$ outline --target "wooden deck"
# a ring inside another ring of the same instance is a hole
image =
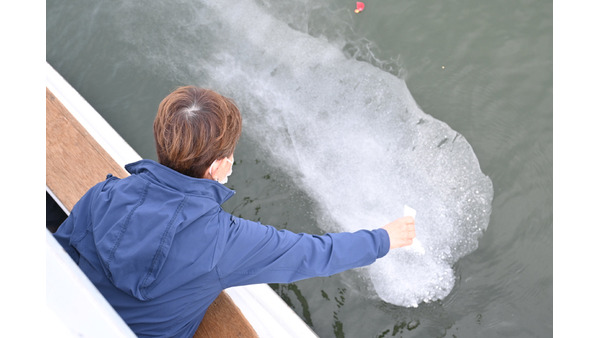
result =
[[[49,189],[69,212],[87,190],[97,183],[104,180],[109,173],[122,178],[129,175],[126,170],[117,164],[111,157],[90,135],[54,95],[50,90],[46,88],[46,184]],[[194,337],[258,337],[255,331],[239,309],[226,293],[222,292],[208,310]]]

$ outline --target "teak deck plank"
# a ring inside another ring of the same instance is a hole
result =
[[[126,170],[118,165],[110,156],[91,136],[50,91],[46,88],[46,183],[48,187],[69,211],[88,189],[97,183],[105,180],[108,173],[121,178],[128,176]]]
[[[111,157],[94,139],[51,92],[46,87],[46,184],[59,201],[70,211],[78,200],[95,184],[104,180],[109,173],[117,177],[123,178],[129,175],[127,171],[116,163]],[[226,293],[222,292],[209,308],[194,337],[259,337],[255,331],[239,309]]]

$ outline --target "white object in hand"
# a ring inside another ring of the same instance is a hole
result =
[[[414,237],[413,242],[410,246],[406,246],[405,248],[419,254],[424,254],[425,250],[420,241],[416,238],[415,239]],[[416,220],[416,210],[406,205],[404,207],[404,216],[411,216]]]

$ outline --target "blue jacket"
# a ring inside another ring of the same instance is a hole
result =
[[[55,234],[56,238],[88,277],[136,334],[142,336],[192,337],[208,307],[223,289],[234,286],[261,283],[285,283],[316,276],[328,276],[345,270],[370,264],[389,252],[389,238],[385,229],[363,230],[353,233],[336,233],[319,236],[294,233],[236,217],[224,211],[220,205],[233,195],[234,191],[215,181],[189,177],[151,160],[142,160],[125,166],[132,175],[123,179],[110,176],[104,181],[91,188],[74,207],[71,213]]]

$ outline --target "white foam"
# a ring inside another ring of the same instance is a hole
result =
[[[404,81],[367,63],[346,58],[340,49],[326,41],[292,29],[289,25],[272,17],[252,1],[208,1],[194,4],[199,25],[181,27],[181,36],[159,37],[154,41],[142,40],[149,50],[163,51],[155,58],[169,61],[170,65],[185,64],[180,68],[168,68],[169,73],[180,81],[192,83],[198,75],[205,80],[197,85],[207,85],[235,99],[243,112],[245,133],[256,140],[279,166],[287,170],[292,180],[318,202],[322,211],[337,222],[336,230],[350,231],[380,227],[402,215],[402,205],[410,205],[419,211],[418,242],[414,249],[394,250],[367,269],[373,286],[381,299],[396,305],[411,306],[445,297],[453,287],[455,278],[451,267],[459,258],[474,250],[489,221],[493,191],[490,179],[482,174],[476,157],[467,141],[447,125],[424,113],[413,99]]]

